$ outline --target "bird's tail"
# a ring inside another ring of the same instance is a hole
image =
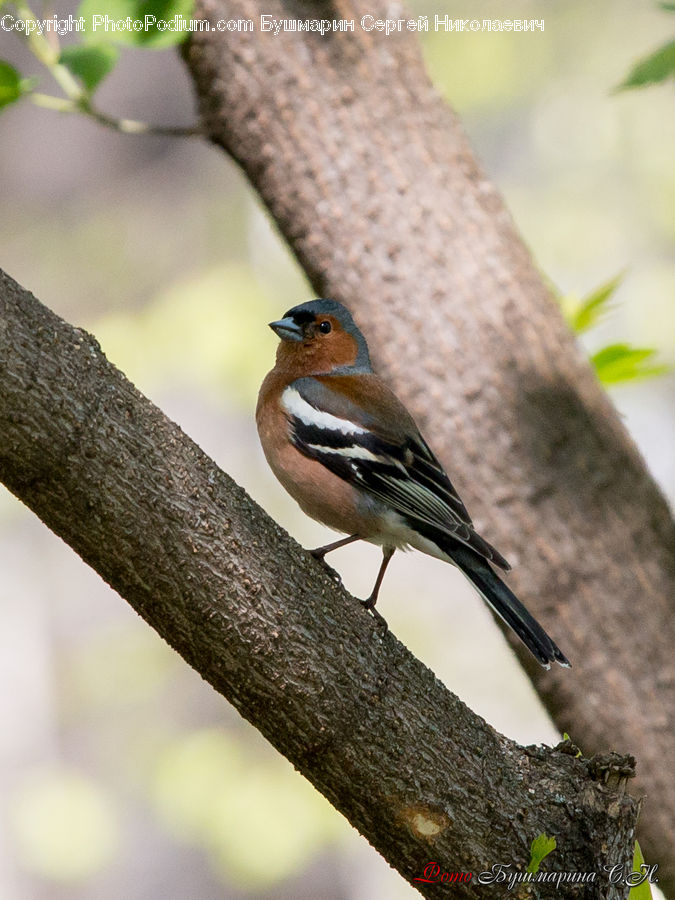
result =
[[[547,633],[508,587],[496,574],[485,560],[469,548],[461,545],[452,549],[449,555],[479,591],[491,608],[516,634],[541,664],[548,669],[551,662],[556,662],[562,666],[569,667],[570,663]]]

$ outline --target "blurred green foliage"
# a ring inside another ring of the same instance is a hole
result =
[[[619,87],[618,90],[630,89],[664,82],[670,79],[675,79],[675,40],[671,40],[637,63],[631,70],[629,74]],[[675,13],[675,3],[660,3],[660,8],[667,12]]]
[[[59,57],[59,63],[66,66],[70,72],[80,80],[90,95],[100,83],[113,69],[119,57],[119,51],[110,44],[102,46],[92,46],[85,44],[77,44],[66,47],[62,50]]]
[[[650,364],[657,351],[651,348],[636,348],[626,343],[613,343],[591,354],[590,360],[601,383],[607,386],[645,379],[664,374],[670,371],[670,367],[663,364]],[[583,334],[596,325],[611,311],[611,301],[623,278],[623,274],[619,274],[593,290],[587,295],[580,298],[573,294],[562,295],[554,289],[563,313],[569,325],[576,334]]]
[[[591,361],[601,382],[606,385],[614,385],[631,381],[643,380],[670,372],[670,367],[662,364],[655,365],[649,364],[656,354],[656,350],[644,348],[635,348],[623,343],[618,343],[606,346],[591,356]]]
[[[278,314],[278,308],[264,292],[249,268],[237,263],[226,263],[184,278],[160,293],[141,310],[120,308],[97,322],[94,329],[103,349],[128,377],[146,393],[152,394],[162,387],[181,386],[198,388],[217,408],[226,401],[249,411],[255,403],[261,372],[270,367],[277,341],[264,325]]]
[[[112,860],[118,850],[119,834],[115,805],[108,791],[95,780],[82,772],[60,767],[52,767],[44,770],[28,770],[15,790],[10,803],[10,822],[14,839],[23,865],[45,878],[62,883],[78,882],[89,877]]]
[[[149,629],[134,629],[118,626],[113,628],[101,628],[85,642],[74,647],[62,676],[64,692],[63,713],[71,721],[98,713],[113,716],[120,709],[156,702],[168,691],[180,665],[175,653]]]
[[[645,59],[636,64],[624,82],[620,85],[620,89],[634,88],[662,82],[675,77],[675,39],[661,47]]]
[[[20,75],[15,68],[8,63],[0,61],[0,108],[5,106],[19,99],[22,93],[22,80]]]
[[[610,302],[624,275],[619,274],[593,290],[587,295],[581,298],[574,294],[558,295],[560,305],[567,322],[575,333],[581,334],[598,324],[610,310]]]
[[[244,743],[222,729],[212,728],[189,733],[170,743],[158,757],[151,788],[154,805],[161,820],[179,838],[201,846],[206,852],[216,873],[225,880],[253,889],[267,887],[301,869],[318,852],[348,832],[348,827],[321,795],[295,773],[289,763],[277,755],[252,756]]]

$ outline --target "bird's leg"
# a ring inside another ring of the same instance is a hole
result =
[[[330,566],[326,563],[324,558],[326,554],[356,541],[360,539],[360,535],[352,535],[321,547],[308,551],[318,562],[320,562],[329,575],[340,585],[342,582],[341,576]]]
[[[359,535],[352,535],[321,547],[308,551],[315,559],[322,561],[327,553],[332,552],[332,551],[361,539]]]
[[[373,590],[369,598],[365,600],[360,601],[364,608],[370,611],[377,624],[386,630],[388,626],[385,619],[381,615],[375,608],[380,588],[388,565],[395,552],[395,548],[391,547],[383,548],[383,558]]]

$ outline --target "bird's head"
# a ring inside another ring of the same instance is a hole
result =
[[[347,308],[336,301],[325,299],[318,299],[297,306],[287,311],[282,319],[268,324],[281,339],[277,354],[277,367],[303,375],[337,373],[354,374],[372,371],[367,344]]]

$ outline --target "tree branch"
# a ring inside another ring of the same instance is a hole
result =
[[[522,748],[497,733],[449,692],[389,633],[383,638],[366,612],[340,587],[174,424],[147,400],[105,358],[93,337],[63,322],[3,273],[0,277],[0,479],[137,610],[139,614],[318,788],[408,881],[414,880],[432,858],[451,868],[480,873],[498,862],[525,870],[531,841],[543,831],[558,838],[554,869],[598,873],[587,897],[624,898],[624,885],[608,887],[603,865],[630,864],[638,803],[622,791],[605,784],[585,759],[547,748]],[[457,897],[485,897],[485,888],[472,883],[456,890]],[[425,897],[446,896],[447,886],[415,884]]]
[[[469,506],[479,529],[514,563],[513,586],[573,662],[573,672],[543,671],[515,647],[556,723],[591,753],[620,742],[638,756],[639,785],[650,797],[640,832],[647,859],[660,864],[661,885],[675,893],[675,747],[667,713],[675,707],[675,529],[664,499],[549,296],[493,185],[481,170],[453,114],[433,90],[421,62],[416,35],[406,30],[389,35],[359,29],[360,16],[392,17],[391,5],[383,0],[302,0],[197,0],[199,17],[253,19],[254,32],[203,32],[192,36],[185,55],[196,85],[202,116],[212,139],[239,161],[320,294],[346,303],[365,327],[378,366],[412,410]],[[259,32],[261,12],[282,20],[355,19],[355,32]]]

